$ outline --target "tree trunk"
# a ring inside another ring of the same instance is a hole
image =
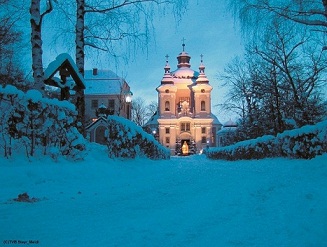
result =
[[[30,11],[31,35],[32,57],[32,66],[34,82],[34,85],[36,89],[43,91],[44,87],[44,75],[42,57],[42,46],[41,25],[41,21],[40,4],[40,0],[31,0]]]
[[[76,0],[77,11],[76,12],[76,27],[75,25],[76,36],[75,40],[76,46],[76,64],[80,73],[81,73],[84,78],[84,56],[85,58],[84,51],[85,44],[84,39],[84,32],[85,24],[84,26],[85,10],[85,0]],[[83,89],[79,89],[76,93],[76,105],[78,113],[78,117],[77,119],[81,124],[81,126],[79,126],[79,130],[85,137],[85,102],[84,91]]]

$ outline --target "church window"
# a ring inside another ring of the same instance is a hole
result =
[[[170,133],[170,128],[165,128],[165,133],[168,134]]]
[[[201,132],[202,134],[206,134],[206,127],[202,127],[201,130]]]
[[[204,135],[201,140],[201,143],[204,144],[206,143],[206,137]]]
[[[188,97],[180,97],[179,100],[180,104],[181,104],[186,101],[188,103],[190,103],[190,98]]]
[[[91,107],[94,108],[98,108],[98,100],[91,100]]]
[[[181,125],[181,131],[190,131],[190,123],[188,122],[182,122]]]
[[[166,142],[167,144],[170,143],[170,138],[168,137],[166,137]]]
[[[165,103],[165,111],[170,111],[170,103],[171,102],[167,101]]]
[[[165,93],[169,93],[169,89],[167,89],[166,88]]]
[[[206,110],[205,107],[206,109],[205,105],[205,101],[201,101],[201,111],[205,111]]]
[[[201,93],[205,93],[205,89],[201,89]]]

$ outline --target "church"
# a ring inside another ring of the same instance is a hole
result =
[[[212,88],[205,73],[205,67],[203,63],[203,57],[201,54],[201,62],[198,71],[191,69],[190,56],[185,50],[185,43],[181,52],[177,57],[177,69],[172,71],[168,62],[168,54],[166,57],[166,64],[164,68],[164,74],[160,84],[157,88],[158,96],[158,111],[149,121],[146,126],[153,133],[160,143],[170,149],[172,155],[186,155],[199,153],[208,146],[217,146],[216,133],[222,126],[218,119],[211,111],[211,94]]]

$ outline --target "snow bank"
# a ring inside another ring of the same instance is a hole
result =
[[[206,151],[207,157],[213,159],[224,159],[228,160],[249,159],[258,159],[270,157],[279,157],[300,158],[309,159],[313,158],[317,155],[327,152],[327,120],[314,125],[303,126],[302,128],[286,131],[276,136],[265,136],[250,140],[240,142],[230,146],[215,148],[211,148]]]
[[[113,158],[120,157],[124,158],[147,157],[151,159],[169,159],[170,155],[170,151],[166,148],[161,145],[153,136],[145,132],[142,128],[138,126],[134,123],[124,118],[117,116],[108,116],[108,127],[109,131],[107,139],[108,139],[107,145],[109,150],[109,156]]]
[[[20,152],[24,152],[27,157],[34,156],[38,151],[45,155],[49,155],[56,158],[60,155],[64,155],[77,159],[81,154],[80,150],[84,150],[85,140],[81,134],[76,130],[76,119],[77,113],[74,105],[67,101],[60,101],[56,99],[52,99],[44,98],[40,92],[36,90],[31,90],[25,93],[13,86],[9,85],[4,88],[0,87],[0,149],[5,157],[9,157]]]

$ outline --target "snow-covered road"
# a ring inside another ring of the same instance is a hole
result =
[[[0,241],[5,245],[7,240],[25,241],[36,240],[35,246],[276,246],[327,246],[327,155],[309,161],[303,160],[271,159],[256,161],[244,161],[232,162],[207,160],[205,156],[173,157],[168,161],[151,161],[143,159],[126,161],[112,161],[99,153],[89,157],[83,162],[70,163],[66,161],[55,163],[45,160],[26,163],[19,159],[14,162],[1,159],[0,174]],[[15,202],[11,200],[24,192],[41,200],[34,203]]]

